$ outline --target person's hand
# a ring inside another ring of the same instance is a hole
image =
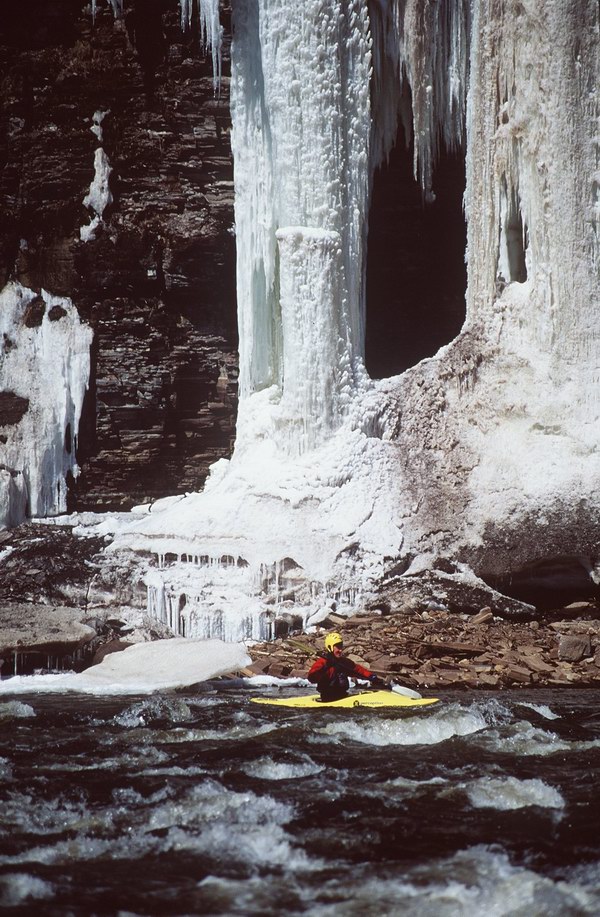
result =
[[[372,674],[369,678],[370,683],[374,685],[384,685],[384,681],[378,675],[374,674]]]

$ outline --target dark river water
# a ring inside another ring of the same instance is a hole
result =
[[[303,711],[258,706],[249,701],[258,689],[215,682],[197,690],[142,698],[53,695],[2,696],[0,703],[2,801],[0,805],[0,903],[5,913],[63,915],[316,915],[452,917],[460,915],[600,915],[600,691],[439,693],[443,702],[411,716],[393,711],[360,709]]]

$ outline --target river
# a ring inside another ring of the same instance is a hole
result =
[[[441,703],[409,716],[396,711],[338,710],[300,711],[254,705],[249,697],[279,690],[215,681],[196,689],[145,697],[97,697],[50,694],[2,698],[0,768],[4,801],[0,809],[0,902],[7,913],[51,915],[261,915],[461,917],[468,915],[600,915],[600,803],[600,692],[580,690],[440,693]],[[278,693],[298,693],[303,689],[284,687]]]

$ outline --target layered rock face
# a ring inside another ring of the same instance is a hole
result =
[[[215,93],[211,60],[202,51],[198,22],[182,33],[177,0],[155,0],[127,5],[124,17],[116,20],[110,5],[98,2],[95,19],[83,0],[36,1],[4,12],[0,38],[2,126],[0,137],[0,288],[13,281],[25,289],[24,299],[43,303],[41,292],[69,298],[83,323],[93,328],[88,389],[78,430],[57,429],[56,436],[65,452],[76,447],[80,477],[68,479],[68,495],[48,510],[123,508],[168,494],[200,489],[210,463],[230,453],[234,434],[237,374],[232,186],[227,75]],[[35,404],[16,379],[6,384],[0,408],[0,433],[5,444]],[[25,512],[36,512],[28,467],[16,469],[3,457],[9,473],[25,473]],[[21,329],[33,336],[30,306],[11,329],[11,342],[18,347]]]

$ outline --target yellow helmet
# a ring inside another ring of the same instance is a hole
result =
[[[343,644],[343,639],[341,635],[336,632],[328,634],[325,638],[325,649],[329,652],[333,651],[334,646],[339,644]]]

